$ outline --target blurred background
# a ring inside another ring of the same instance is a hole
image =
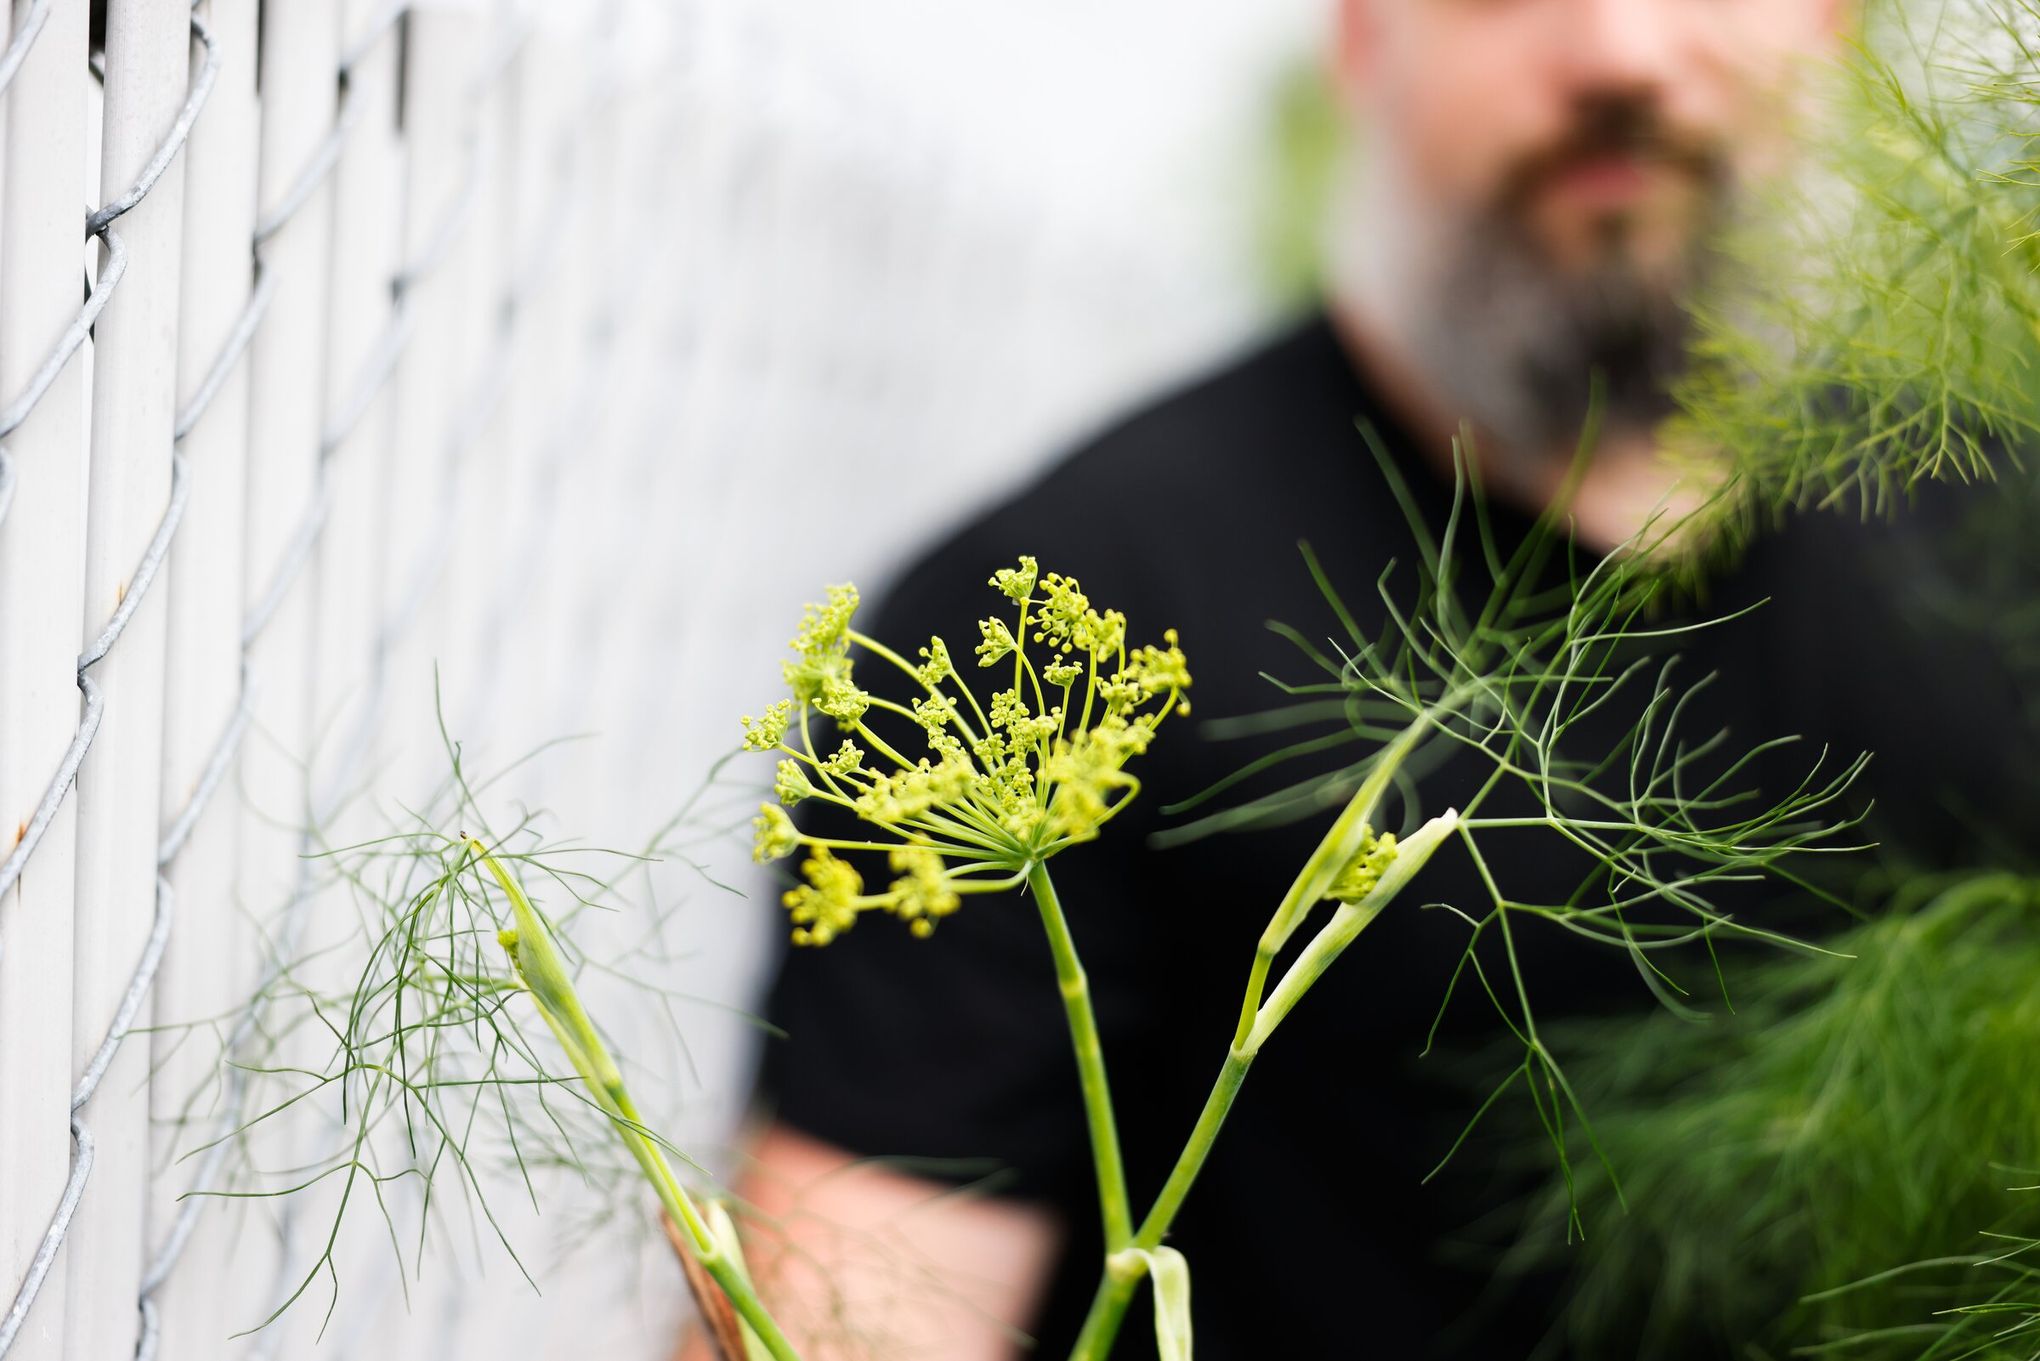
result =
[[[779,662],[802,606],[830,582],[855,580],[870,600],[933,539],[1148,394],[1220,362],[1299,304],[1308,266],[1295,221],[1309,184],[1284,159],[1308,140],[1324,3],[998,7],[884,2],[866,7],[703,5],[685,27],[682,83],[698,129],[673,149],[687,316],[670,370],[676,419],[671,488],[657,495],[676,563],[648,598],[671,668],[642,668],[625,710],[645,722],[644,739],[614,740],[614,725],[595,716],[612,759],[634,763],[622,786],[660,811],[730,749],[736,714],[756,712],[780,692]],[[753,895],[741,904],[695,886],[684,893],[674,988],[741,1012],[753,1006],[784,928],[775,886],[747,865],[751,790],[729,800],[744,835],[716,847],[717,861]],[[674,1124],[682,1146],[724,1160],[760,1038],[755,1026],[706,1004],[686,1012],[691,1096]],[[756,757],[733,765],[725,779],[767,780],[770,763]],[[628,806],[577,825],[635,829]]]
[[[868,0],[855,6],[764,0],[556,4],[345,0],[17,0],[0,79],[7,111],[0,205],[0,815],[17,831],[0,876],[0,1292],[8,1357],[301,1355],[335,1356],[663,1356],[683,1311],[677,1270],[635,1207],[640,1272],[623,1280],[614,1248],[569,1256],[589,1214],[504,1212],[539,1294],[458,1210],[404,1288],[378,1222],[321,1267],[321,1212],[187,1194],[235,1189],[234,1159],[199,1155],[254,1099],[222,1059],[252,1033],[237,1004],[345,934],[346,894],[306,856],[380,833],[444,777],[434,693],[470,772],[499,770],[554,739],[577,738],[515,769],[488,797],[538,811],[545,835],[616,847],[654,842],[767,700],[802,603],[836,580],[878,593],[914,551],[1142,395],[1221,360],[1300,301],[1319,1],[997,5]],[[713,1170],[727,1160],[757,1043],[745,1016],[784,918],[752,877],[741,829],[768,769],[731,767],[695,805],[684,849],[645,880],[663,932],[657,980],[677,1001],[634,1052],[662,1077],[661,1126]],[[229,1343],[309,1276],[312,1288],[283,1323]],[[80,193],[97,211],[77,254]]]
[[[673,484],[657,501],[676,543],[676,571],[658,584],[656,631],[671,649],[672,669],[648,668],[634,713],[655,724],[653,741],[620,743],[616,757],[644,762],[626,783],[642,797],[674,797],[731,747],[736,714],[756,711],[780,691],[778,664],[801,608],[829,582],[855,580],[871,599],[918,550],[1146,395],[1192,377],[1258,336],[1299,298],[1266,192],[1277,177],[1285,104],[1308,76],[1323,4],[1288,0],[1273,6],[1117,6],[1108,14],[1061,4],[1023,15],[905,3],[819,14],[804,6],[706,8],[689,34],[686,79],[702,133],[674,151],[689,315],[666,379],[675,385]],[[780,931],[773,913],[747,911],[692,984],[732,1003],[746,998],[762,936]],[[743,1085],[732,1068],[709,1086],[722,1097]],[[761,784],[770,773],[756,760],[737,767]]]

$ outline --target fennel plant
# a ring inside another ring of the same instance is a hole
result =
[[[1524,1048],[1520,1075],[1561,1156],[1580,1103],[1539,1031],[1511,937],[1511,916],[1532,915],[1633,953],[1651,978],[1653,951],[1726,932],[1762,933],[1712,906],[1712,886],[1780,869],[1791,857],[1836,847],[1834,805],[1861,763],[1822,773],[1818,759],[1787,798],[1754,802],[1736,786],[1749,755],[1701,773],[1718,740],[1687,741],[1678,727],[1684,695],[1662,658],[1629,653],[1679,631],[1648,619],[1661,577],[1621,555],[1577,578],[1548,579],[1561,536],[1550,528],[1501,556],[1474,507],[1424,543],[1423,589],[1390,610],[1395,636],[1369,639],[1352,622],[1335,658],[1303,644],[1330,674],[1320,686],[1367,741],[1336,815],[1271,912],[1248,967],[1238,1020],[1207,1100],[1163,1186],[1138,1218],[1133,1213],[1091,996],[1047,862],[1098,833],[1140,788],[1125,766],[1186,703],[1188,665],[1172,634],[1163,647],[1129,648],[1124,616],[1092,607],[1077,583],[1024,558],[989,581],[1018,615],[981,621],[977,663],[1011,682],[981,703],[939,636],[920,649],[919,665],[853,627],[856,592],[841,586],[809,611],[784,668],[791,695],[744,724],[749,749],[779,754],[778,803],[764,804],[756,821],[755,856],[763,862],[806,849],[802,883],[784,894],[796,945],[824,946],[872,910],[893,915],[940,949],[936,923],[971,895],[1028,889],[1043,920],[1069,1024],[1095,1167],[1105,1256],[1093,1306],[1071,1361],[1107,1357],[1141,1282],[1153,1280],[1156,1334],[1165,1358],[1190,1355],[1189,1264],[1165,1241],[1260,1054],[1298,1003],[1443,848],[1456,847],[1480,867],[1492,901],[1459,909],[1471,928],[1462,971],[1487,992]],[[1547,834],[1589,854],[1595,868],[1572,902],[1535,904],[1510,898],[1480,855],[1490,835]],[[1422,812],[1410,777],[1429,751],[1462,748],[1478,754],[1489,774],[1464,807]],[[1580,755],[1560,750],[1577,722],[1634,699],[1635,719],[1616,748]],[[783,807],[814,799],[875,830],[864,840],[804,831]],[[875,656],[920,692],[908,703],[866,690],[854,676],[857,650]],[[1493,590],[1470,607],[1457,585],[1462,553],[1482,552]],[[840,853],[883,853],[901,877],[874,893]],[[1489,978],[1475,949],[1489,935],[1501,940],[1511,976]],[[1532,794],[1533,815],[1487,812],[1501,789]],[[833,754],[813,730],[823,716],[845,733]],[[1295,792],[1311,808],[1325,806],[1319,781]],[[1400,834],[1376,826],[1398,804],[1406,826]],[[1251,805],[1220,820],[1264,815]]]

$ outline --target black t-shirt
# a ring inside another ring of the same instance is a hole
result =
[[[1326,321],[1319,318],[1125,421],[935,548],[860,627],[907,653],[937,632],[964,658],[998,602],[986,579],[1023,553],[1080,580],[1093,602],[1125,611],[1133,644],[1177,628],[1195,679],[1193,716],[1171,722],[1136,767],[1145,791],[1124,817],[1050,866],[1094,991],[1138,1218],[1164,1179],[1224,1058],[1258,933],[1330,816],[1152,850],[1163,811],[1300,733],[1288,730],[1209,740],[1201,723],[1276,709],[1284,697],[1269,681],[1324,679],[1269,620],[1322,640],[1342,632],[1297,547],[1306,540],[1365,629],[1385,620],[1377,582],[1406,595],[1417,585],[1414,534],[1361,430],[1370,428],[1400,467],[1425,522],[1442,525],[1453,496],[1358,376]],[[1191,1262],[1198,1351],[1202,1360],[1361,1356],[1526,1356],[1550,1323],[1545,1283],[1495,1284],[1494,1229],[1522,1187],[1478,1138],[1425,1182],[1482,1096],[1455,1061],[1502,1034],[1492,1003],[1463,986],[1443,1015],[1436,1055],[1419,1058],[1468,938],[1463,920],[1420,903],[1487,903],[1468,857],[1448,846],[1316,987],[1265,1049],[1170,1239]],[[769,1043],[762,1080],[766,1105],[789,1124],[863,1155],[898,1155],[941,1177],[996,1171],[986,1186],[1054,1206],[1071,1228],[1069,1248],[1034,1330],[1041,1356],[1065,1355],[1097,1281],[1099,1236],[1091,1166],[1065,1021],[1036,910],[1021,894],[971,899],[926,941],[874,916],[824,949],[788,952],[767,1009],[786,1037]],[[1903,806],[1895,819],[1926,854],[1947,854],[1960,824],[1939,794],[1949,773],[1975,803],[1992,801],[2005,740],[1987,716],[2007,698],[1989,669],[1908,644],[1889,601],[1894,576],[1914,571],[1906,534],[1833,517],[1763,538],[1705,591],[1708,612],[1776,596],[1744,619],[1693,636],[1679,665],[1692,678],[1720,672],[1687,719],[1694,737],[1725,725],[1742,745],[1797,732],[1810,738],[1762,775],[1774,785],[1833,743],[1828,769],[1867,746],[1885,749],[1861,789]],[[1542,1018],[1650,1003],[1630,958],[1528,918],[1514,928],[1529,993]],[[1497,877],[1522,901],[1564,902],[1582,869],[1550,836],[1503,834],[1483,846]],[[1427,814],[1456,801],[1478,769],[1448,762],[1421,787]],[[1937,705],[1920,687],[1955,670],[1986,702]],[[1351,747],[1292,764],[1242,793],[1360,753]],[[1519,540],[1530,521],[1499,506],[1489,511],[1498,540]],[[1118,1355],[1149,1354],[1145,1318],[1134,1314]]]

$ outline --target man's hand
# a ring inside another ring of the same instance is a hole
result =
[[[1007,1361],[1021,1353],[1022,1330],[1035,1311],[1063,1235],[1055,1215],[1038,1206],[974,1194],[850,1154],[779,1123],[761,1135],[735,1191],[749,1210],[740,1217],[750,1269],[765,1302],[808,1361],[851,1361],[921,1357],[953,1361]],[[684,1346],[679,1361],[713,1361],[709,1344],[698,1335]]]

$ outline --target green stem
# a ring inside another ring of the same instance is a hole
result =
[[[546,923],[500,859],[472,837],[466,844],[511,900],[516,929],[502,935],[518,977],[541,1016],[586,1084],[590,1095],[638,1164],[667,1212],[684,1231],[699,1263],[726,1293],[735,1308],[777,1361],[800,1361],[799,1355],[761,1303],[740,1265],[724,1247],[673,1173],[659,1145],[651,1136],[604,1041],[586,1011]]]
[[[1109,1261],[1082,1329],[1071,1351],[1069,1361],[1104,1361],[1109,1356],[1142,1275],[1139,1271],[1116,1270]]]
[[[1149,1250],[1161,1244],[1211,1151],[1256,1055],[1258,1049],[1231,1049],[1226,1058],[1190,1136],[1163,1189],[1137,1231],[1133,1245]]]
[[[800,1361],[799,1355],[774,1320],[739,1267],[725,1255],[704,1262],[704,1267],[727,1295],[739,1316],[776,1361]]]
[[[799,1355],[760,1300],[742,1267],[725,1251],[686,1192],[677,1181],[659,1148],[643,1132],[630,1108],[628,1095],[619,1088],[616,1093],[623,1103],[614,1125],[659,1195],[663,1207],[683,1229],[700,1265],[726,1294],[739,1315],[777,1361],[800,1361]]]
[[[1403,844],[1376,889],[1363,900],[1341,906],[1290,966],[1266,1001],[1257,1008],[1243,1038],[1232,1046],[1189,1138],[1165,1186],[1135,1234],[1132,1246],[1146,1250],[1159,1246],[1206,1161],[1255,1057],[1290,1011],[1338,957],[1395,897],[1457,826],[1456,814],[1449,811],[1425,824]],[[1256,961],[1256,982],[1264,982],[1266,952],[1259,952]]]
[[[1115,1118],[1107,1080],[1103,1050],[1086,978],[1046,866],[1037,862],[1028,872],[1028,882],[1038,905],[1054,959],[1075,1052],[1096,1171],[1107,1251],[1114,1254],[1126,1246],[1131,1236],[1131,1211]]]
[[[851,641],[879,656],[910,677],[932,697],[944,700],[948,698],[937,684],[931,684],[922,680],[920,670],[895,651],[874,639],[853,629],[845,634]],[[974,731],[952,704],[958,724],[973,742],[991,733],[991,726],[975,696],[957,673],[952,670],[951,675],[977,715],[981,728]]]
[[[1134,1236],[1131,1247],[1144,1250],[1159,1246],[1206,1162],[1250,1068],[1256,1052],[1237,1049],[1230,1050],[1190,1136],[1163,1189]],[[1131,1305],[1141,1273],[1109,1261],[1068,1361],[1103,1361],[1108,1356]]]
[[[1249,1052],[1257,1052],[1274,1030],[1355,936],[1376,916],[1387,901],[1371,897],[1362,904],[1341,905],[1324,928],[1304,949],[1283,976],[1256,1016],[1247,1041]]]
[[[903,768],[912,769],[915,764],[901,755],[889,744],[868,728],[860,719],[848,725],[853,732],[862,737],[884,756]]]
[[[1261,999],[1273,958],[1302,916],[1286,917],[1299,891],[1295,885],[1260,940],[1237,1035],[1198,1119],[1163,1188],[1130,1241],[1133,1249],[1150,1250],[1161,1245],[1207,1160],[1257,1054],[1289,1012],[1332,963],[1395,897],[1458,825],[1457,814],[1451,810],[1429,821],[1403,843],[1373,892],[1360,902],[1342,905],[1286,971],[1264,1004]],[[1131,1303],[1138,1274],[1121,1282],[1117,1263],[1110,1260],[1069,1361],[1100,1361],[1107,1356]],[[1330,880],[1322,868],[1329,848],[1351,836],[1350,815],[1373,796],[1363,787],[1298,876],[1298,885]]]

